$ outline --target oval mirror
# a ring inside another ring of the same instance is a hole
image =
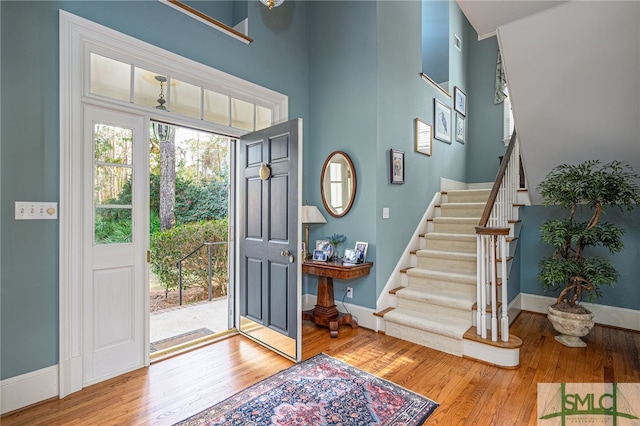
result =
[[[357,182],[355,169],[349,156],[345,153],[341,151],[336,151],[330,154],[323,165],[320,184],[323,203],[327,211],[334,217],[341,217],[347,214],[352,206],[356,192]]]

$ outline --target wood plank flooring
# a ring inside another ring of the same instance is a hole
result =
[[[587,348],[567,348],[554,341],[555,333],[544,315],[522,312],[510,329],[523,340],[520,368],[512,370],[501,369],[471,360],[442,353],[361,328],[354,330],[347,326],[341,327],[338,339],[331,339],[328,330],[305,322],[303,332],[303,355],[305,359],[322,352],[428,397],[441,404],[427,421],[426,425],[533,425],[537,423],[537,383],[549,382],[640,382],[640,333],[597,325],[586,339]],[[169,425],[207,408],[242,389],[292,365],[289,361],[240,336],[235,336],[215,344],[156,363],[151,366],[84,389],[61,400],[55,399],[3,416],[0,420],[1,426],[18,425]]]

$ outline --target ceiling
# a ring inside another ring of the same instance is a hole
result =
[[[478,34],[480,40],[494,35],[497,28],[505,24],[556,6],[565,1],[546,1],[542,0],[538,1],[524,0],[520,1],[508,0],[509,1],[501,0],[490,1],[484,0],[456,0],[459,6]]]
[[[640,55],[640,1],[578,1],[556,2],[457,0],[466,16],[478,33],[486,37],[493,33],[497,35],[502,55],[532,204],[542,202],[536,188],[551,169],[560,164],[577,164],[587,160],[598,159],[604,163],[616,160],[624,161],[640,171]]]

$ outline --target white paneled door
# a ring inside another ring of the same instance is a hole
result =
[[[146,258],[148,227],[145,214],[147,203],[146,187],[149,137],[144,131],[145,117],[97,107],[84,105],[84,118],[83,225],[83,347],[83,386],[89,385],[141,367],[145,364],[145,325],[147,286]]]

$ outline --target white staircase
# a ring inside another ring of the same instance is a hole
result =
[[[472,327],[474,306],[476,302],[477,238],[475,232],[487,200],[490,189],[449,191],[445,194],[433,220],[433,231],[422,236],[422,248],[415,252],[414,267],[405,270],[404,288],[395,291],[397,302],[396,308],[384,314],[385,334],[445,352],[460,356],[464,355],[464,335]]]

